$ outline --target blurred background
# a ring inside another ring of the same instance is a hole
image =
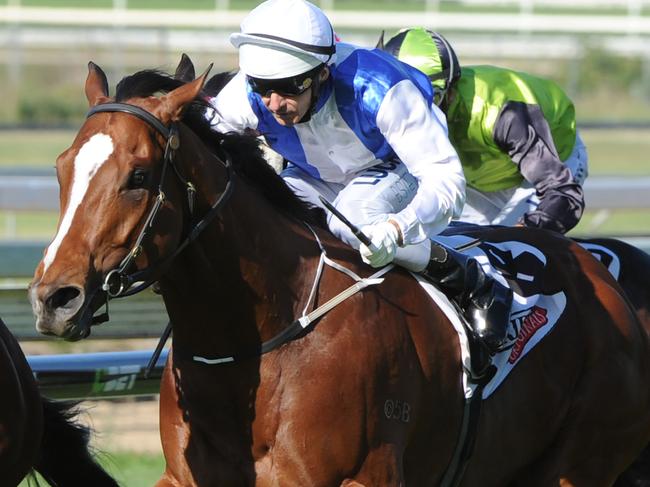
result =
[[[111,322],[99,328],[94,339],[75,345],[37,339],[24,289],[47,241],[53,237],[58,214],[57,188],[53,168],[57,155],[69,146],[88,109],[83,90],[89,61],[95,62],[107,73],[112,92],[121,77],[149,67],[173,72],[182,52],[190,55],[199,73],[214,62],[213,73],[236,68],[236,52],[228,43],[228,33],[238,30],[241,19],[260,2],[243,0],[0,0],[0,288],[0,313],[30,355],[153,348],[167,320],[159,299],[150,292],[114,305]],[[588,211],[572,236],[617,236],[648,250],[650,227],[650,0],[374,0],[315,0],[329,15],[341,40],[373,47],[383,29],[389,36],[401,28],[421,25],[442,32],[457,50],[461,64],[493,64],[521,70],[556,80],[575,102],[580,131],[588,146],[591,174],[585,185]],[[125,396],[118,400],[86,402],[91,408],[86,419],[98,427],[97,446],[105,452],[104,461],[125,487],[152,485],[163,469],[157,437],[156,396]]]

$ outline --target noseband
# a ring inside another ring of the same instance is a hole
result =
[[[87,118],[95,114],[105,112],[111,113],[120,112],[134,116],[145,122],[163,136],[165,143],[162,172],[158,187],[158,194],[133,247],[117,267],[111,270],[105,275],[101,288],[106,294],[106,312],[92,318],[92,324],[98,324],[108,320],[108,301],[113,298],[130,296],[145,289],[156,281],[152,276],[168,266],[189,244],[193,242],[215,217],[231,195],[233,189],[232,166],[230,155],[222,150],[224,158],[214,157],[226,167],[226,184],[224,190],[201,220],[196,224],[172,254],[142,270],[128,274],[128,270],[143,250],[142,244],[165,201],[165,195],[162,189],[164,184],[168,166],[172,167],[182,185],[186,188],[190,217],[193,216],[196,189],[194,185],[183,177],[174,163],[175,152],[180,146],[180,138],[177,123],[171,122],[169,129],[157,118],[149,112],[137,106],[125,103],[107,103],[92,107],[88,113]]]

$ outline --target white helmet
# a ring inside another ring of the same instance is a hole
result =
[[[229,41],[239,49],[239,64],[242,71],[250,77],[265,79],[281,79],[303,74],[323,64],[332,64],[335,60],[335,39],[333,29],[325,14],[316,6],[304,0],[267,0],[251,11],[241,23],[241,33],[232,33]]]

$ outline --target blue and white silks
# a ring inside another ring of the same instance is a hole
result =
[[[453,217],[459,216],[464,202],[465,181],[457,154],[448,139],[445,115],[432,103],[433,94],[430,82],[425,75],[381,51],[357,48],[340,42],[337,46],[337,64],[330,67],[330,76],[322,85],[316,110],[309,121],[290,127],[279,125],[258,94],[250,90],[244,75],[240,73],[211,101],[214,111],[211,115],[213,127],[220,132],[254,130],[263,135],[271,148],[316,180],[343,186],[348,184],[363,171],[384,162],[399,159],[418,182],[417,190],[408,204],[393,217],[400,224],[406,245],[416,243],[442,231]]]

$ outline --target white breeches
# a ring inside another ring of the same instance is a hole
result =
[[[398,161],[389,161],[365,170],[360,173],[346,185],[326,182],[313,178],[297,166],[290,166],[281,173],[284,180],[300,198],[312,205],[323,208],[319,195],[331,202],[348,220],[359,228],[385,220],[389,214],[397,213],[406,207],[416,194],[418,186],[416,178],[409,173],[404,164]],[[418,271],[423,269],[429,261],[430,241],[425,241],[419,244],[398,249],[395,262],[411,270]],[[358,249],[360,243],[348,227],[326,210],[327,216],[327,223],[333,234],[353,247]]]

